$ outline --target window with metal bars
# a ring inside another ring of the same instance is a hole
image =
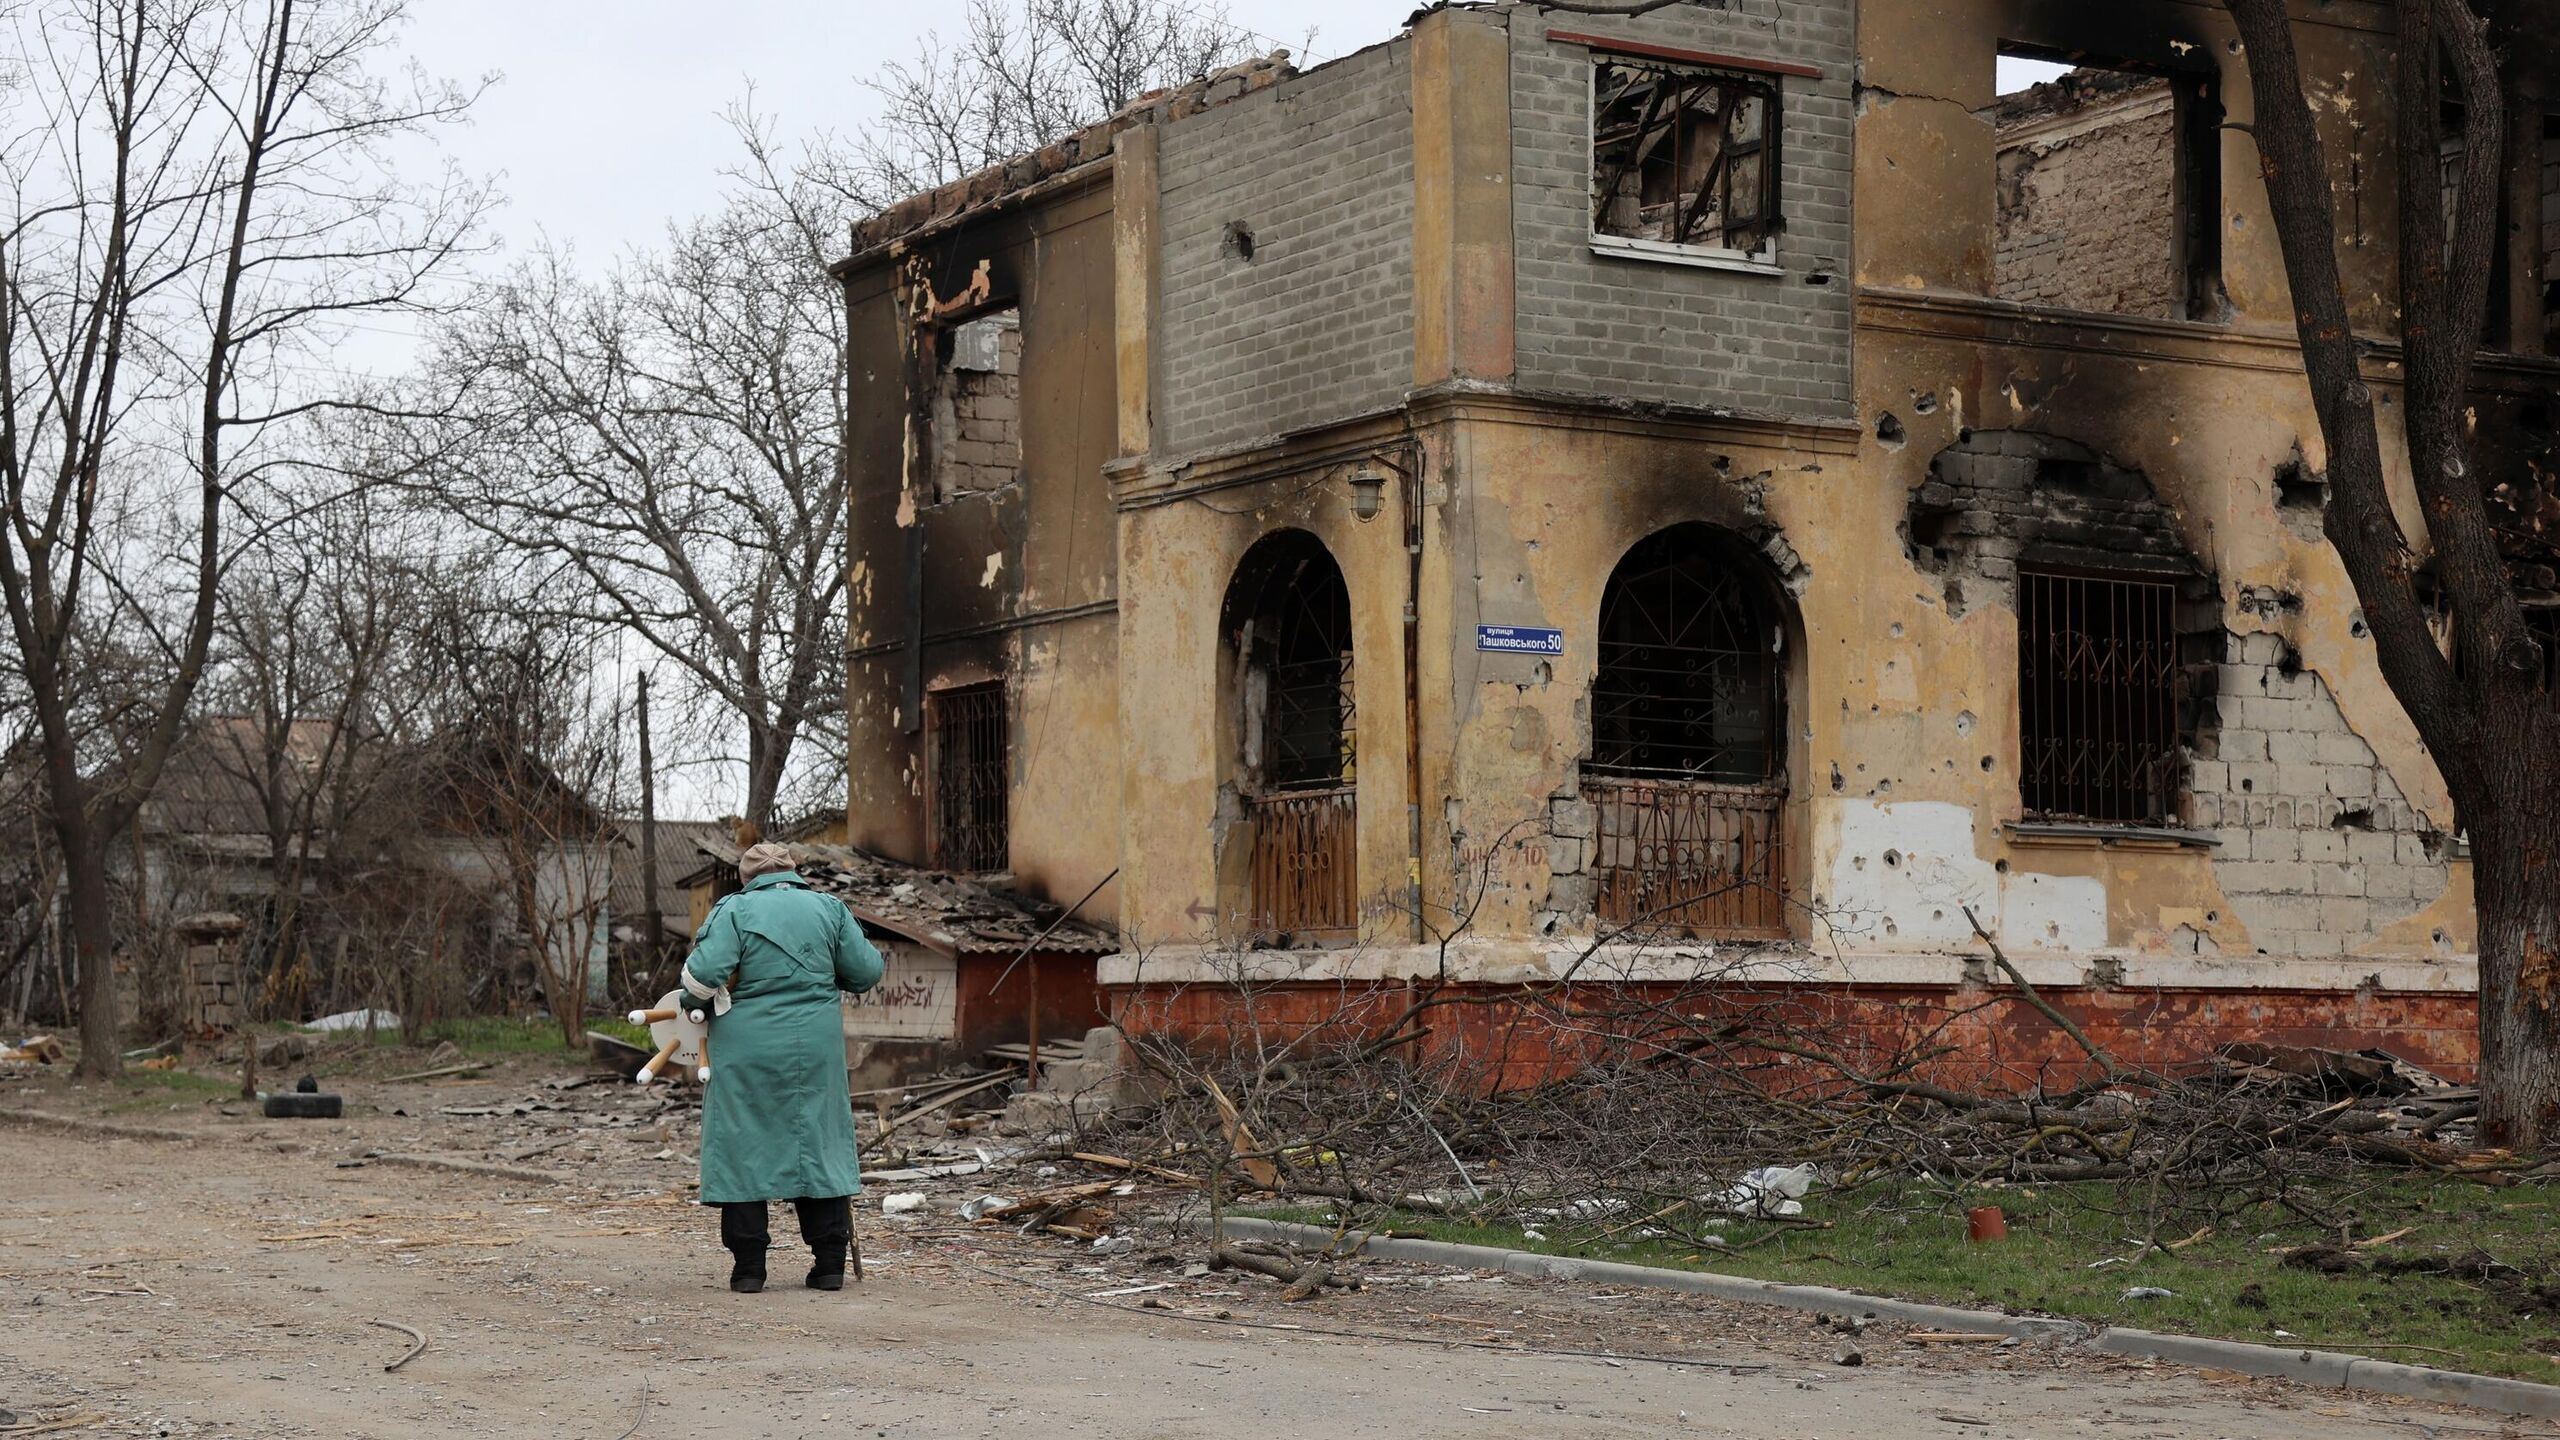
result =
[[[1247,925],[1256,943],[1287,947],[1347,943],[1357,937],[1356,794],[1356,718],[1350,600],[1340,569],[1314,536],[1284,531],[1261,542],[1240,568],[1233,605],[1245,690],[1249,778],[1244,807],[1251,826]]]
[[[927,693],[925,705],[928,786],[927,802],[932,866],[962,873],[981,873],[1005,870],[1009,857],[1009,785],[1005,691],[1000,681]]]
[[[2021,571],[2018,580],[2023,809],[2029,819],[2148,825],[2174,824],[2184,769],[2184,749],[2179,728],[2179,643],[2174,582],[2148,578]]]
[[[1593,63],[1593,234],[1627,241],[1749,253],[1763,251],[1778,228],[1780,97],[1775,77],[1609,57]]]
[[[1594,746],[1586,772],[1626,777],[1750,784],[1770,780],[1780,772],[1777,618],[1742,565],[1724,556],[1703,527],[1682,526],[1651,536],[1628,552],[1603,594],[1593,698]]]
[[[1591,860],[1595,913],[1603,923],[1636,931],[1720,938],[1773,938],[1786,934],[1786,869],[1779,611],[1773,591],[1754,571],[1754,559],[1707,526],[1683,525],[1660,532],[1629,550],[1604,590],[1598,634],[1591,758],[1584,764],[1580,790],[1595,815]]]

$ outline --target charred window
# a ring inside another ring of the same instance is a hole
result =
[[[1726,939],[1783,936],[1786,927],[1779,600],[1747,550],[1707,526],[1682,525],[1658,533],[1629,550],[1603,591],[1592,705],[1593,744],[1580,787],[1595,816],[1592,863],[1595,914],[1606,924]]]
[[[1009,847],[1009,777],[1007,761],[1007,718],[1001,681],[928,693],[925,708],[929,790],[927,797],[932,866],[962,873],[996,872],[1007,868]]]
[[[1662,246],[1763,255],[1779,227],[1780,95],[1774,77],[1608,57],[1594,62],[1593,235],[1634,247]]]
[[[942,340],[941,366],[931,404],[932,470],[937,503],[1011,487],[1020,479],[1021,463],[1022,338],[1018,312],[1007,310],[986,314],[954,326]]]
[[[1593,697],[1594,748],[1588,771],[1619,776],[1745,783],[1766,781],[1778,771],[1779,670],[1775,645],[1776,625],[1743,572],[1682,528],[1651,536],[1627,555],[1605,591],[1597,645],[1598,670]]]
[[[2020,638],[2022,784],[2025,814],[2035,820],[2154,825],[2173,824],[2183,768],[2178,693],[2180,671],[2176,584],[2163,579],[2021,571],[2017,579]]]
[[[1250,828],[1247,886],[1248,925],[1255,943],[1284,947],[1343,943],[1356,938],[1358,923],[1356,847],[1356,719],[1350,598],[1341,571],[1320,542],[1304,532],[1286,531],[1267,537],[1247,555],[1230,590],[1229,615],[1242,688],[1244,809]]]

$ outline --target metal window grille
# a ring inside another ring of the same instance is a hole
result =
[[[2178,725],[2178,654],[2174,584],[2157,580],[2023,572],[2019,576],[2023,808],[2031,818],[2165,825],[2173,820],[2184,760]]]
[[[1357,937],[1357,877],[1355,844],[1356,715],[1349,598],[1338,568],[1320,550],[1313,550],[1270,576],[1247,636],[1247,665],[1261,674],[1260,781],[1246,801],[1252,828],[1249,887],[1251,925],[1268,944],[1335,943]]]
[[[1746,577],[1684,532],[1668,531],[1631,550],[1604,592],[1597,647],[1598,670],[1593,693],[1594,750],[1586,771],[1621,776],[1751,784],[1769,781],[1778,773],[1779,673],[1775,619],[1753,593]]]
[[[1593,196],[1594,233],[1674,244],[1696,244],[1747,252],[1760,249],[1778,228],[1778,136],[1781,111],[1776,83],[1768,77],[1608,59],[1594,63]]]
[[[1009,860],[1007,721],[1003,683],[991,683],[929,693],[926,700],[931,865],[964,874],[1003,871]]]
[[[1581,790],[1595,812],[1595,915],[1606,925],[1711,938],[1781,938],[1786,934],[1782,787],[1773,784],[1723,785],[1604,777],[1586,777]]]
[[[1290,791],[1251,797],[1248,803],[1252,826],[1250,888],[1253,930],[1271,944],[1329,943],[1352,940],[1357,934],[1355,804],[1351,786],[1330,789]]]
[[[1594,744],[1581,789],[1595,811],[1595,914],[1604,924],[1722,938],[1776,937],[1785,934],[1784,795],[1777,617],[1743,572],[1695,530],[1683,528],[1655,536],[1628,553],[1603,595],[1593,699]]]

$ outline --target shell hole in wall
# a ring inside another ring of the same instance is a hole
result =
[[[1888,411],[1881,414],[1876,424],[1875,433],[1877,440],[1888,449],[1900,449],[1907,440],[1905,427],[1898,417]]]
[[[1223,252],[1231,258],[1250,263],[1255,258],[1256,242],[1254,234],[1250,227],[1241,221],[1232,221],[1226,226],[1222,247]]]

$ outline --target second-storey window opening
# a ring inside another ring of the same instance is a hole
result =
[[[2179,727],[2179,639],[2176,626],[2177,585],[2165,580],[2023,571],[2018,576],[2023,809],[2029,819],[2143,825],[2173,825],[2185,762]]]
[[[2082,63],[2063,71],[2017,63],[2018,57],[2042,53],[2003,46],[2003,93],[1982,115],[1994,128],[1996,240],[1992,293],[1998,298],[2085,312],[2168,319],[2216,319],[2224,312],[2220,274],[2220,104],[2214,76]]]
[[[1761,255],[1779,227],[1780,106],[1777,80],[1770,76],[1610,57],[1595,60],[1593,75],[1593,235],[1646,244]]]
[[[931,692],[925,697],[929,788],[928,798],[932,866],[966,874],[1004,871],[1009,861],[1009,780],[1005,691],[1001,681]]]

